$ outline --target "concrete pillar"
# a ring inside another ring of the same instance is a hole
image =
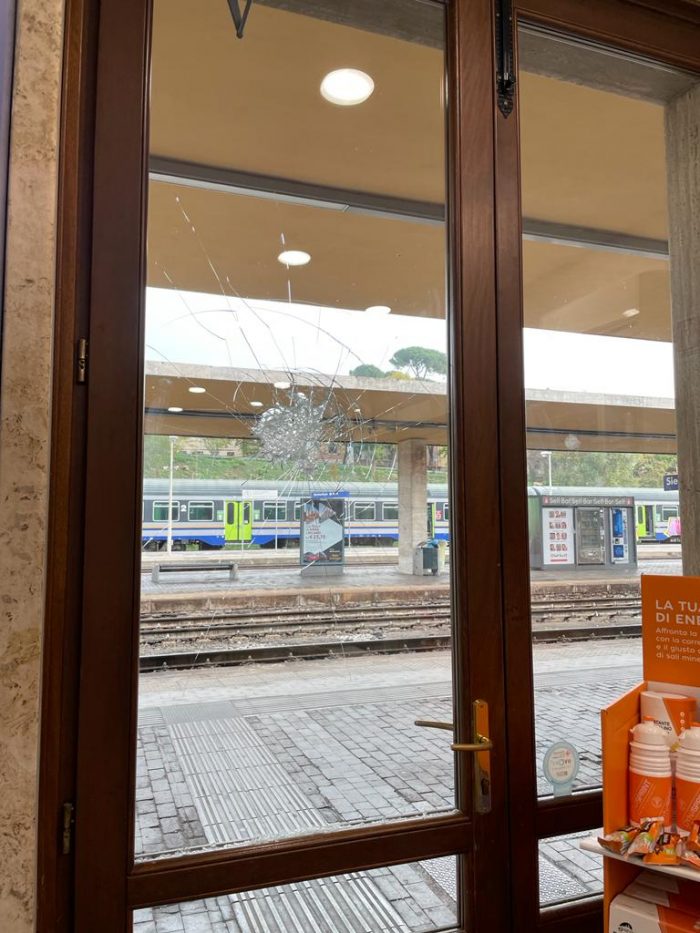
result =
[[[427,538],[427,478],[426,445],[422,440],[413,440],[399,441],[398,448],[399,566],[399,573],[413,573],[413,555],[416,545]]]
[[[682,537],[683,570],[685,574],[700,575],[700,84],[668,103],[666,111],[666,141],[671,272],[671,297],[673,326],[678,464]]]

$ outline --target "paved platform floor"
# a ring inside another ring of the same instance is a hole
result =
[[[453,797],[453,775],[448,733],[414,727],[415,718],[451,719],[449,651],[426,653],[146,674],[141,679],[137,790],[136,852],[142,857],[274,838],[450,811]],[[135,931],[258,931],[268,933],[315,930],[416,931],[449,928],[454,922],[455,879],[450,859],[293,886],[294,891],[281,889],[141,912],[135,918]],[[599,709],[640,679],[641,655],[639,639],[622,639],[615,642],[535,645],[537,758],[539,764],[549,743],[565,736],[580,749],[582,762],[578,786],[597,786],[600,782]],[[540,885],[543,904],[579,897],[601,890],[601,871],[598,859],[580,851],[574,839],[545,840],[540,849]],[[324,912],[349,912],[346,925],[324,925]],[[355,917],[352,904],[366,904]],[[547,784],[540,778],[540,793],[547,793]]]
[[[246,567],[240,570],[236,580],[230,581],[227,574],[220,571],[182,572],[161,575],[158,583],[153,583],[150,574],[141,574],[141,598],[163,595],[230,594],[240,600],[247,594],[253,597],[263,593],[280,592],[297,593],[301,590],[316,591],[349,591],[418,588],[443,590],[446,594],[449,587],[449,571],[436,575],[414,576],[400,573],[395,566],[355,566],[345,567],[343,574],[318,572],[313,574],[294,568]],[[641,573],[658,574],[679,574],[683,571],[679,559],[648,559],[641,562],[636,568],[605,570],[599,568],[581,569],[575,572],[567,570],[533,571],[531,577],[533,586],[555,584],[562,585],[635,582]],[[316,572],[326,568],[314,568]]]

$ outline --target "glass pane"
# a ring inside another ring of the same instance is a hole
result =
[[[600,709],[641,679],[640,573],[681,573],[674,361],[671,305],[683,304],[670,283],[668,178],[680,167],[669,155],[674,106],[682,95],[691,94],[696,79],[604,50],[526,29],[521,31],[521,79],[524,323],[528,490],[539,794],[553,793],[541,770],[546,750],[557,740],[569,740],[580,754],[581,768],[572,790],[601,786]],[[679,283],[684,274],[681,259],[674,259]],[[689,560],[684,534],[683,559]]]
[[[588,832],[548,838],[539,842],[539,871],[540,905],[546,907],[587,897],[600,896],[603,891],[603,870],[602,861],[599,857],[583,851],[579,847],[580,840],[592,833]]]
[[[134,933],[252,933],[433,933],[455,929],[457,924],[455,863],[453,859],[444,858],[423,862],[389,867],[214,898],[134,911],[133,918]]]
[[[454,811],[454,785],[449,733],[416,727],[415,719],[452,720],[449,526],[442,504],[448,499],[445,176],[444,11],[441,5],[405,0],[400,18],[380,5],[321,5],[313,17],[307,3],[253,4],[243,38],[237,40],[228,6],[183,0],[154,0],[145,372],[144,496],[161,502],[163,514],[145,515],[143,534],[140,708],[137,773],[136,856],[140,859],[186,850],[231,846]],[[168,501],[180,503],[169,528]],[[205,519],[202,502],[212,502],[213,519]]]

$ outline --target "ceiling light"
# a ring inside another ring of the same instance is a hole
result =
[[[639,315],[640,311],[636,308],[632,308],[625,310],[621,315],[626,318],[631,318],[635,316]]]
[[[184,410],[183,409],[182,407],[178,407],[174,406],[168,408],[168,412],[173,413],[180,413]]]
[[[365,309],[366,313],[370,313],[380,315],[387,315],[391,313],[391,307],[384,305],[373,305],[375,306],[370,306]]]
[[[255,408],[263,407],[263,403],[260,401],[254,400],[250,402],[251,407],[257,407]]]
[[[288,266],[302,266],[307,264],[310,262],[311,258],[310,254],[304,251],[298,250],[285,250],[278,255],[278,261],[284,265]]]
[[[188,389],[189,392],[193,394],[202,394],[206,392],[206,388],[199,386],[190,386]]]
[[[290,383],[288,382],[281,381],[279,382],[275,382],[274,385],[275,388],[283,390],[291,388],[290,387]]]
[[[340,106],[353,106],[364,102],[370,97],[374,90],[374,81],[368,74],[356,69],[344,68],[330,72],[324,77],[320,87],[321,94],[327,101]]]

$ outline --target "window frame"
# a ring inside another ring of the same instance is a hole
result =
[[[162,524],[168,524],[167,510],[168,511],[169,500],[157,500],[153,499],[152,517],[152,521]],[[180,500],[173,499],[171,505],[171,515],[172,521],[180,521]],[[166,513],[165,517],[161,519],[155,517],[156,509],[158,507],[162,507]]]
[[[216,512],[214,500],[189,500],[187,504],[187,520],[190,522],[214,522],[216,519]],[[196,507],[201,507],[205,505],[211,508],[211,517],[206,519],[202,518],[192,518],[191,511],[193,506]]]

